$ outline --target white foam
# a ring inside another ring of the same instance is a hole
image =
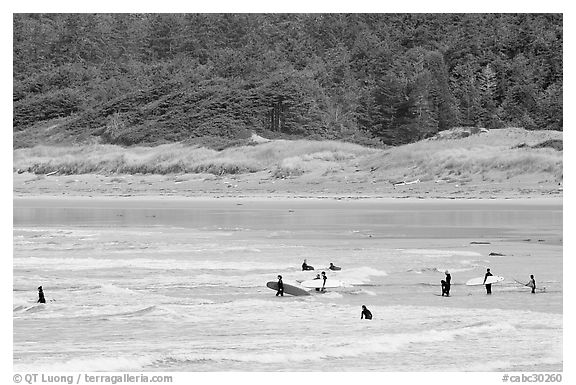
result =
[[[420,256],[424,256],[432,258],[453,257],[453,256],[478,257],[483,254],[471,251],[455,250],[447,250],[425,249],[397,249],[404,254],[416,255]]]
[[[119,356],[107,357],[97,356],[83,357],[75,358],[59,362],[52,360],[49,364],[45,361],[39,362],[35,362],[31,364],[14,364],[14,369],[19,371],[50,372],[58,371],[62,372],[69,371],[76,371],[80,372],[91,371],[127,371],[140,369],[155,362],[158,357],[151,355],[145,356]]]
[[[328,271],[326,275],[332,276],[336,278],[341,281],[345,286],[349,286],[365,284],[371,282],[370,277],[383,277],[389,275],[385,271],[366,266],[359,266],[357,267],[347,268],[337,271]]]
[[[248,261],[244,262],[238,261],[214,260],[195,260],[183,259],[163,258],[159,255],[158,259],[142,258],[98,258],[88,257],[84,258],[40,257],[20,257],[12,259],[14,268],[36,268],[58,270],[64,269],[69,270],[86,270],[108,268],[139,268],[169,270],[238,270],[242,271],[259,270],[265,270],[280,271],[297,268],[294,264],[290,263],[260,262]]]
[[[554,354],[544,357],[539,357],[534,359],[510,360],[503,360],[483,362],[478,362],[468,365],[460,370],[474,372],[499,371],[510,370],[519,371],[518,367],[527,367],[547,365],[561,365],[563,362],[562,354]],[[524,370],[530,370],[528,367]]]
[[[321,296],[324,298],[329,298],[331,299],[340,298],[344,297],[340,293],[332,291],[327,291]]]
[[[356,357],[371,354],[396,352],[412,344],[426,344],[450,341],[456,338],[486,333],[505,332],[515,328],[505,323],[498,324],[473,326],[450,330],[432,330],[410,333],[388,333],[362,340],[358,340],[354,338],[336,338],[332,337],[319,345],[314,345],[314,349],[309,348],[310,343],[304,342],[295,346],[290,344],[288,351],[273,347],[265,354],[240,351],[234,348],[230,348],[217,352],[198,352],[174,354],[169,356],[170,360],[191,362],[208,360],[220,361],[252,362],[266,364],[294,362],[319,361],[332,358],[345,358]]]

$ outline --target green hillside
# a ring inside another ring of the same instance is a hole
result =
[[[40,144],[109,144],[126,146],[174,143],[197,144],[216,149],[243,144],[253,131],[269,138],[328,140],[341,140],[377,147],[415,142],[444,130],[461,126],[562,130],[562,81],[563,19],[561,14],[14,14],[13,101],[13,136],[15,149]]]

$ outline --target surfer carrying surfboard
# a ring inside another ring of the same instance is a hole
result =
[[[39,298],[37,302],[38,303],[46,303],[45,296],[44,298],[44,293],[41,285],[40,287],[39,285],[38,290]]]
[[[323,284],[321,290],[322,291],[326,290],[325,289],[325,288],[327,277],[324,271],[323,273],[322,271],[321,276],[322,274]]]
[[[535,293],[536,285],[535,280],[533,275],[530,275],[530,281],[524,286],[527,286],[531,288],[531,293]]]
[[[278,275],[278,289],[276,295],[277,296],[284,296],[284,285],[282,280],[282,276],[280,275]]]
[[[491,284],[485,284],[486,283],[487,278],[490,276],[492,276],[492,273],[490,272],[490,268],[487,268],[487,271],[485,275],[483,285],[484,283],[485,285],[486,289],[488,295],[492,294],[491,289]]]

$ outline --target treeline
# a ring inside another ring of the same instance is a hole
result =
[[[21,131],[58,118],[58,130],[84,139],[95,135],[110,143],[127,144],[184,141],[206,136],[241,137],[247,130],[268,134],[286,134],[327,139],[376,140],[393,145],[415,141],[456,126],[506,127],[562,130],[562,80],[563,20],[561,14],[14,14],[13,72],[14,131]]]

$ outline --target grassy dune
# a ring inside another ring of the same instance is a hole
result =
[[[548,140],[562,140],[562,133],[550,131],[526,131],[522,129],[495,130],[461,139],[427,140],[403,146],[385,149],[374,149],[337,141],[276,140],[254,145],[230,148],[220,151],[180,144],[168,144],[155,147],[122,147],[111,145],[88,145],[69,147],[38,146],[33,148],[13,150],[13,161],[15,194],[103,194],[107,195],[170,194],[192,196],[271,194],[291,195],[295,194],[355,196],[462,196],[514,196],[560,194],[563,177],[562,152],[551,148],[532,148]],[[418,182],[399,187],[395,182]]]
[[[401,179],[406,178],[419,179],[423,181],[446,178],[493,180],[505,179],[532,174],[546,175],[555,180],[561,181],[563,172],[562,152],[549,148],[529,148],[551,138],[562,138],[561,132],[541,131],[526,131],[522,129],[514,129],[498,130],[461,139],[443,140],[428,140],[391,149],[369,159],[366,164],[380,172]],[[529,145],[521,148],[516,147],[523,143]]]
[[[375,153],[376,151],[352,144],[328,141],[324,142],[306,141],[289,141],[280,140],[253,146],[237,147],[219,151],[195,147],[190,147],[180,144],[170,144],[153,147],[133,147],[125,148],[113,145],[92,145],[73,147],[56,147],[38,146],[26,149],[14,150],[14,170],[24,170],[37,174],[46,174],[54,172],[65,175],[82,174],[162,174],[185,173],[208,173],[217,175],[250,173],[266,170],[281,172],[303,174],[314,161],[323,162],[341,162]]]

